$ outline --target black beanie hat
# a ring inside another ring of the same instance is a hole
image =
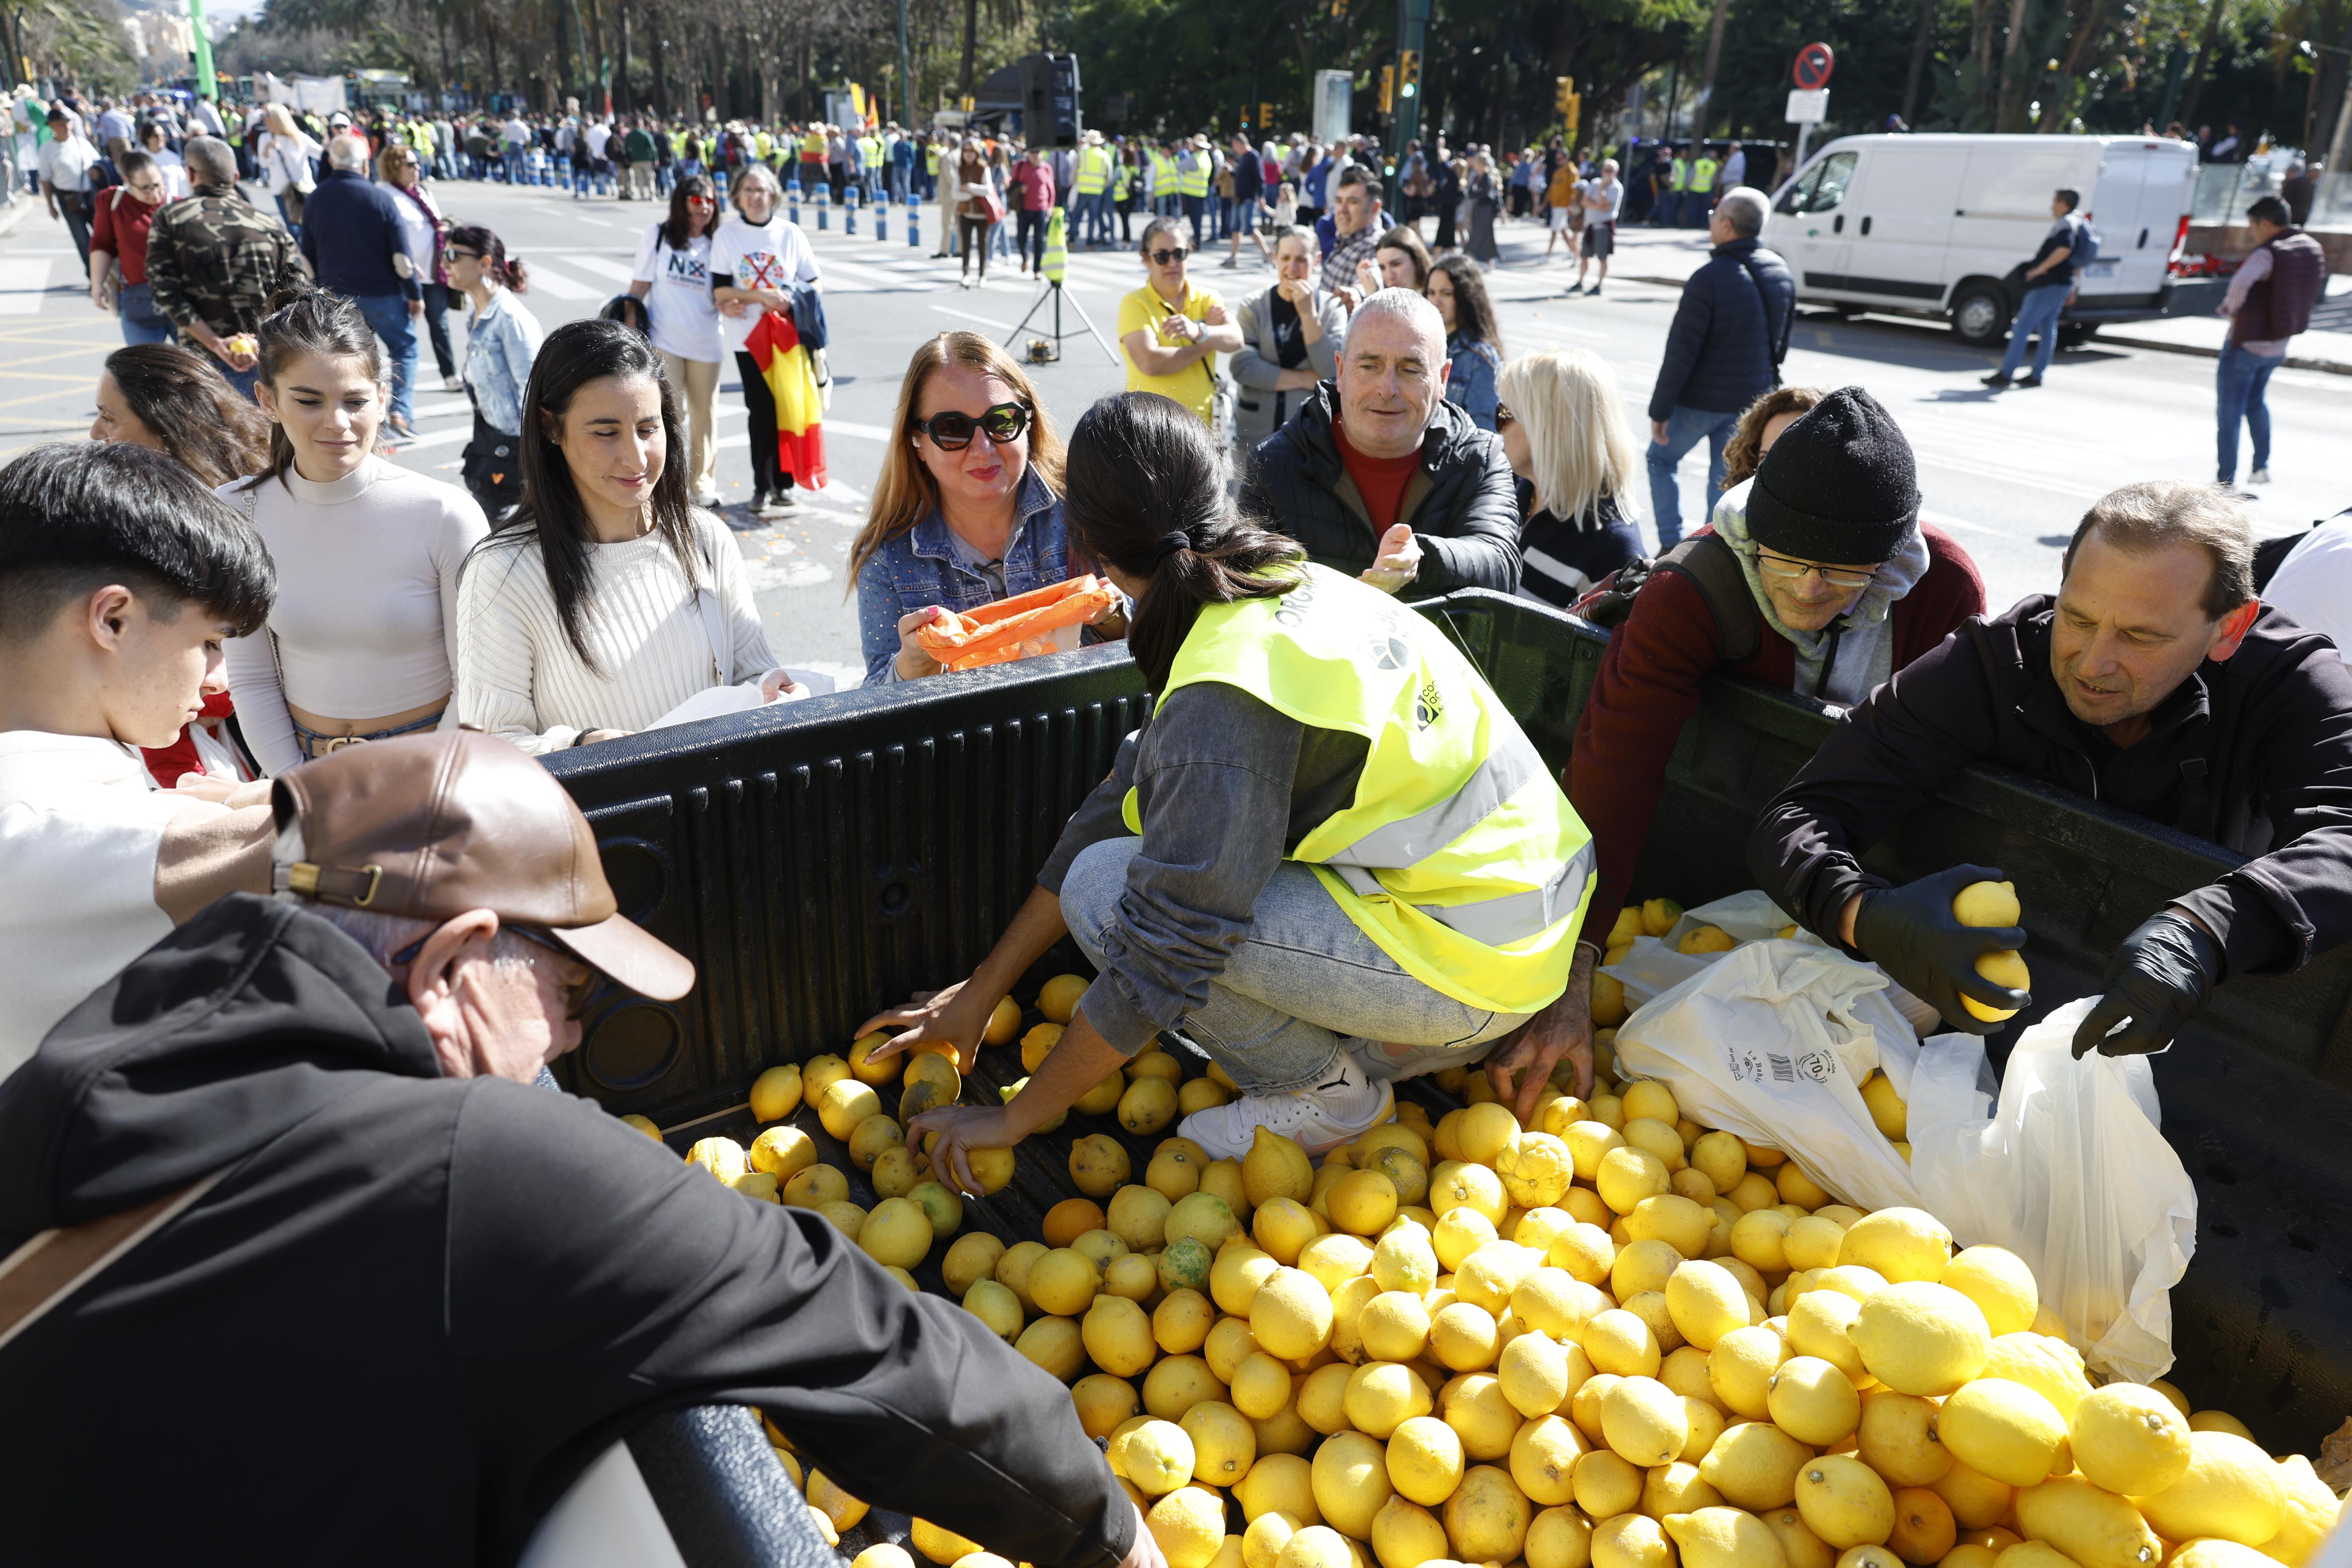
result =
[[[1764,458],[1750,486],[1746,511],[1747,532],[1757,544],[1778,554],[1820,562],[1862,565],[1884,563],[1899,549],[1915,526],[1920,502],[1913,452],[1899,427],[1885,409],[1859,386],[1838,389],[1784,430]]]

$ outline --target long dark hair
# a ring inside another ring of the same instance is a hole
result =
[[[1069,442],[1066,471],[1066,516],[1073,541],[1082,553],[1150,584],[1135,608],[1128,639],[1130,652],[1153,689],[1164,687],[1175,658],[1204,605],[1284,595],[1297,585],[1304,552],[1296,541],[1240,518],[1226,497],[1224,465],[1200,416],[1160,393],[1129,392],[1101,398],[1081,417]]]
[[[482,256],[490,274],[500,285],[519,294],[528,292],[528,271],[520,258],[509,258],[502,241],[497,234],[485,225],[456,225],[448,233],[444,242],[444,249],[454,246],[468,249]]]
[[[1504,350],[1496,319],[1478,264],[1465,256],[1454,255],[1434,262],[1431,270],[1446,274],[1453,287],[1455,304],[1455,337],[1465,343],[1476,342],[1489,346],[1499,359]]]
[[[698,194],[716,201],[715,189],[710,181],[700,175],[690,175],[677,182],[671,193],[668,214],[661,223],[663,242],[674,250],[684,250],[691,241],[690,218],[687,204],[688,197]],[[718,214],[715,204],[711,217],[706,224],[705,237],[709,237],[717,227]]]
[[[483,551],[536,541],[566,637],[589,670],[603,674],[584,640],[584,621],[593,605],[593,528],[554,434],[581,388],[600,379],[647,379],[657,387],[666,455],[648,502],[656,532],[666,539],[690,584],[702,581],[688,488],[686,445],[676,395],[658,356],[641,334],[615,321],[590,318],[567,323],[548,333],[538,353],[523,398],[520,467],[524,497],[510,520],[477,549]]]
[[[237,392],[208,360],[172,343],[126,346],[109,354],[103,368],[113,379],[131,412],[164,444],[165,450],[212,489],[257,471],[270,460],[272,425],[251,400]]]
[[[274,389],[293,361],[305,357],[362,359],[371,379],[380,389],[389,384],[385,355],[371,325],[353,300],[306,283],[278,290],[268,301],[268,312],[256,327],[259,380]],[[273,477],[279,479],[295,465],[292,444],[282,424],[272,421],[268,440],[268,462],[255,481],[254,489]]]

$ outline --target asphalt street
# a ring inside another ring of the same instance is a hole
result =
[[[1790,383],[1863,384],[1897,416],[1918,454],[1927,518],[1952,531],[1977,559],[1996,607],[2055,586],[2060,550],[2086,505],[2115,486],[2144,478],[2210,479],[2213,461],[2212,361],[2094,342],[2062,355],[2044,389],[1993,393],[1978,383],[1997,357],[1962,346],[1935,323],[1801,313],[1784,374]],[[1050,323],[1052,304],[1015,334],[1041,291],[998,259],[985,288],[960,289],[954,262],[933,259],[936,208],[921,208],[919,246],[907,245],[903,212],[893,212],[887,239],[876,237],[869,210],[850,236],[836,208],[824,231],[802,212],[825,277],[835,392],[824,427],[831,481],[787,518],[766,521],[730,507],[781,660],[854,684],[863,671],[845,560],[882,458],[904,365],[923,338],[963,327],[1025,345]],[[102,358],[121,341],[113,323],[90,308],[67,235],[37,211],[0,245],[0,455],[42,441],[83,437]],[[1563,297],[1574,264],[1541,264],[1542,234],[1530,223],[1503,225],[1504,263],[1489,276],[1507,354],[1567,346],[1592,350],[1618,372],[1636,440],[1678,290],[1619,277],[1600,298]],[[593,313],[625,287],[638,236],[656,208],[455,181],[436,188],[452,221],[489,224],[532,269],[526,304],[547,327]],[[2341,464],[2352,419],[2352,377],[2284,369],[2272,381],[2274,482],[2252,506],[2263,533],[2294,531],[2352,503]],[[1123,371],[1088,334],[1081,313],[1109,337],[1120,297],[1142,281],[1138,258],[1124,252],[1073,253],[1063,306],[1062,360],[1034,371],[1053,416],[1065,431],[1091,401],[1123,385]],[[426,350],[417,398],[420,436],[401,448],[397,461],[454,480],[470,420],[464,394],[443,392]],[[721,395],[720,487],[733,500],[750,494],[744,418],[730,366]],[[1267,286],[1272,276],[1247,245],[1238,271],[1217,268],[1218,246],[1194,275],[1232,299]],[[1704,451],[1681,470],[1686,527],[1696,526]]]

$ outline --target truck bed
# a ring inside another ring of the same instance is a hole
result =
[[[871,1011],[968,974],[1024,896],[1061,827],[1148,709],[1140,675],[1121,651],[1099,648],[939,680],[855,692],[562,753],[548,760],[593,824],[622,910],[698,961],[701,984],[679,1005],[623,1000],[589,1018],[583,1047],[556,1068],[567,1089],[655,1119],[677,1147],[714,1132],[749,1140],[748,1086],[764,1067],[844,1049]],[[2352,1412],[2352,1178],[2342,1153],[2352,1119],[2352,949],[2341,949],[2287,977],[2233,978],[2176,1050],[2154,1061],[2168,1135],[2198,1186],[2200,1211],[2196,1257],[2172,1295],[2177,1382],[2198,1406],[2233,1411],[2273,1452],[2310,1452]],[[1969,860],[1999,866],[2017,883],[2030,933],[2036,1006],[1991,1041],[1997,1058],[2014,1031],[2063,1001],[2092,992],[2115,942],[2161,904],[2239,862],[2230,852],[1990,768],[1966,774],[1867,861],[1897,879]],[[1817,704],[1736,678],[1717,677],[1680,740],[1635,887],[1692,904],[1745,888],[1744,843],[1753,815],[1811,754],[1832,721]],[[1475,590],[1420,604],[1477,663],[1549,761],[1564,763],[1606,640],[1584,622],[1526,601]],[[1117,1123],[1075,1115],[1060,1133],[1023,1145],[1012,1186],[967,1207],[966,1225],[1026,1238],[1053,1202],[1075,1193],[1065,1166],[1071,1138]],[[993,1100],[1007,1052],[966,1083],[967,1101]],[[1085,966],[1064,949],[1030,977]],[[1154,1140],[1129,1139],[1139,1173]],[[805,1108],[795,1120],[827,1145]],[[939,1289],[935,1258],[917,1276]]]

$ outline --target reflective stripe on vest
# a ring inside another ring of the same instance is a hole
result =
[[[1181,194],[1192,197],[1205,197],[1208,192],[1210,159],[1206,153],[1194,152],[1180,163],[1178,175]]]
[[[1065,279],[1066,269],[1066,208],[1057,206],[1049,209],[1045,246],[1040,269],[1043,276],[1051,282],[1058,284]]]
[[[1102,147],[1090,145],[1080,151],[1075,180],[1075,192],[1082,195],[1099,193],[1107,188],[1109,177],[1109,165],[1108,152]]]
[[[935,144],[927,144],[925,148],[925,163],[927,176],[936,176],[939,171],[940,158],[940,148]]]
[[[1364,736],[1370,744],[1352,803],[1309,831],[1286,857],[1308,864],[1355,925],[1411,975],[1464,1005],[1512,1013],[1537,1011],[1564,990],[1575,929],[1596,874],[1591,839],[1530,741],[1475,668],[1431,623],[1386,595],[1340,573],[1308,566],[1301,587],[1283,598],[1205,606],[1178,655],[1160,700],[1189,684],[1210,679],[1234,685],[1305,725]],[[1130,830],[1141,832],[1139,792],[1129,790],[1123,811]]]
[[[1710,191],[1714,188],[1719,166],[1716,161],[1711,159],[1700,159],[1696,163],[1692,187],[1703,192]]]

